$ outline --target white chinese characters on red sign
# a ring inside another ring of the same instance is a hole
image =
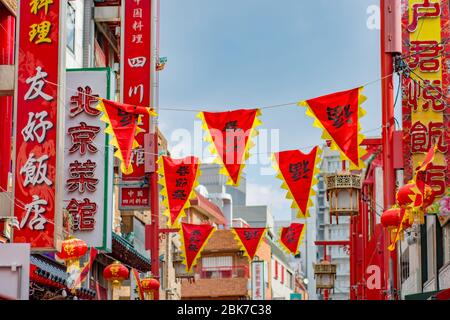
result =
[[[125,103],[146,106],[150,106],[151,102],[151,81],[150,77],[151,73],[151,8],[152,0],[123,0],[123,25],[122,29],[124,34],[122,52],[123,59],[122,68],[122,101]],[[146,175],[144,153],[144,135],[149,132],[149,115],[144,115],[140,127],[144,130],[135,137],[139,147],[133,151],[131,162],[133,166],[133,173],[129,175],[122,175],[121,177],[124,183],[120,188],[120,208],[124,210],[140,208],[141,209],[149,209],[150,205],[150,198],[143,199],[137,195],[142,194],[149,196],[148,187],[144,182]],[[129,183],[133,184],[135,188],[133,194],[130,199],[129,190],[125,190],[125,183]],[[137,187],[142,192],[136,192]]]
[[[15,146],[14,197],[14,215],[18,222],[17,227],[13,234],[13,242],[20,243],[30,243],[32,249],[43,250],[55,250],[56,240],[55,233],[59,226],[54,226],[61,221],[57,216],[61,210],[59,200],[56,190],[59,174],[56,169],[57,161],[61,161],[58,147],[59,143],[56,130],[60,115],[59,110],[60,93],[56,85],[61,74],[59,57],[60,35],[64,29],[60,30],[59,19],[65,5],[58,0],[46,1],[24,0],[19,3],[19,24],[20,32],[17,43],[18,60],[17,69],[17,98],[15,111],[16,117]]]
[[[121,207],[140,208],[144,206],[144,207],[149,205],[149,188],[139,188],[127,187],[123,187],[122,190],[121,201],[120,205]]]

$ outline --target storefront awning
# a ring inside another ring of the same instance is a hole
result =
[[[70,291],[67,287],[67,277],[66,268],[58,263],[53,261],[45,256],[39,255],[31,255],[30,260],[30,280],[37,283],[41,285],[57,289],[66,289]],[[77,288],[75,294],[79,297],[85,299],[91,299],[96,296],[96,292],[93,290],[85,288]]]

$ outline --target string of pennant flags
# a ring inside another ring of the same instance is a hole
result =
[[[252,109],[243,109],[221,112],[199,111],[197,117],[202,121],[202,127],[206,134],[205,140],[210,144],[209,152],[215,157],[214,162],[220,165],[220,173],[227,177],[227,185],[239,186],[241,174],[250,155],[250,150],[254,145],[253,138],[259,134],[257,128],[263,123],[258,119],[263,114],[261,110],[290,105],[306,108],[306,114],[314,119],[314,126],[322,130],[322,138],[331,141],[330,148],[339,152],[342,160],[349,161],[351,170],[363,169],[364,164],[361,158],[367,153],[360,146],[365,137],[361,131],[360,119],[366,114],[361,105],[367,100],[362,93],[364,86],[297,102]],[[198,183],[200,160],[194,156],[178,159],[161,156],[158,161],[159,182],[162,186],[163,204],[168,227],[180,229],[180,236],[183,248],[184,263],[189,272],[195,264],[201,252],[215,231],[214,226],[188,224],[180,222],[195,195],[194,190]],[[315,145],[308,155],[298,150],[290,150],[273,153],[272,161],[278,177],[283,182],[281,187],[287,191],[286,198],[292,200],[292,208],[297,210],[297,217],[308,218],[314,192],[313,187],[317,182],[318,166],[321,150]],[[143,115],[158,116],[153,108],[116,102],[97,97],[98,102],[96,109],[103,114],[100,120],[108,124],[104,132],[111,136],[110,143],[116,150],[114,154],[120,161],[120,170],[125,174],[132,173],[131,154],[139,145],[134,138],[142,131],[139,126]],[[279,242],[284,251],[296,255],[307,225],[293,223],[288,227],[279,229]],[[232,227],[236,239],[251,260],[254,256],[266,229],[245,228],[241,230]]]
[[[190,200],[195,196],[194,190],[198,182],[200,160],[196,157],[192,156],[181,159],[173,159],[167,156],[161,156],[158,161],[159,183],[162,187],[164,214],[167,218],[167,225],[171,228],[179,227],[183,251],[182,256],[188,272],[192,269],[216,228],[208,224],[197,225],[180,222],[190,204]],[[245,163],[250,155],[249,151],[254,145],[252,139],[258,135],[257,127],[262,124],[260,120],[261,109],[240,109],[226,112],[200,112],[198,116],[206,133],[206,140],[210,145],[210,152],[216,156],[214,162],[220,165],[220,173],[226,176],[228,185],[238,186]],[[360,118],[365,114],[360,105],[366,100],[362,93],[363,87],[353,89],[299,102],[298,106],[307,107],[307,114],[315,119],[314,125],[324,130],[322,137],[332,141],[331,148],[340,151],[343,159],[350,161],[352,167],[359,169],[364,165],[360,159],[364,154],[359,146],[364,137],[361,133]],[[292,150],[275,153],[273,159],[278,173],[277,177],[283,181],[282,188],[287,189],[287,198],[292,200],[292,207],[298,210],[298,217],[305,218],[309,216],[308,209],[312,205],[313,187],[317,182],[318,165],[321,151],[317,145],[308,155],[298,150]],[[102,121],[109,123],[105,133],[112,135],[111,143],[116,149],[115,156],[121,160],[121,169],[124,174],[129,174],[131,167],[131,151],[138,146],[134,139],[139,132],[139,123],[141,115],[157,116],[152,108],[127,105],[100,98],[97,109],[103,113]],[[242,230],[233,228],[236,240],[240,243],[247,256],[252,260],[266,229],[246,228]],[[287,228],[280,230],[279,240],[283,249],[292,254],[297,254],[305,226],[301,224],[292,224]]]
[[[196,264],[201,252],[216,229],[210,225],[197,225],[180,222],[195,195],[194,190],[197,185],[200,172],[200,160],[193,156],[182,159],[175,159],[165,156],[160,156],[158,162],[159,183],[162,187],[164,214],[167,218],[168,228],[179,228],[183,251],[182,258],[188,272]],[[322,130],[322,138],[331,141],[330,148],[339,152],[342,160],[350,161],[350,169],[362,169],[364,164],[361,159],[365,154],[365,150],[359,146],[365,137],[361,131],[360,118],[366,114],[361,106],[367,98],[362,94],[363,86],[315,98],[296,102],[297,106],[306,108],[306,114],[314,119],[314,126]],[[199,111],[197,117],[202,121],[202,128],[206,134],[205,140],[209,143],[209,151],[215,157],[213,162],[220,165],[220,173],[227,177],[227,185],[239,186],[241,174],[250,155],[250,150],[254,145],[253,138],[259,134],[257,129],[262,123],[259,119],[262,113],[262,108],[215,112]],[[298,150],[290,150],[277,152],[272,155],[272,162],[278,178],[282,181],[281,187],[287,191],[286,197],[292,201],[292,208],[297,210],[297,217],[308,218],[314,192],[313,188],[317,181],[316,176],[319,172],[318,166],[321,150],[315,145],[308,155]],[[108,124],[104,132],[112,136],[110,143],[116,150],[114,154],[121,162],[120,169],[125,174],[132,173],[131,154],[139,145],[134,137],[141,132],[139,126],[143,115],[158,116],[153,108],[120,103],[97,97],[98,103],[96,109],[103,114],[101,120]],[[245,228],[241,230],[232,228],[236,239],[249,259],[253,258],[266,229]],[[298,248],[307,225],[293,223],[288,227],[279,229],[279,241],[281,246],[288,254],[298,254]],[[271,108],[295,104],[289,103],[266,107]]]
[[[350,162],[350,170],[361,170],[364,166],[363,158],[367,152],[361,146],[364,136],[361,127],[360,120],[366,113],[362,106],[366,99],[363,93],[364,87],[371,84],[392,76],[394,73],[348,90],[333,93],[310,99],[249,109],[238,109],[221,112],[211,112],[193,109],[159,108],[159,110],[189,111],[196,112],[205,133],[205,140],[209,145],[209,150],[220,169],[219,173],[225,176],[229,185],[239,186],[241,176],[252,149],[255,145],[253,141],[258,134],[258,127],[262,125],[260,118],[263,110],[292,106],[305,108],[306,114],[314,120],[313,126],[321,130],[323,139],[330,141],[330,148],[339,152],[341,160]],[[188,271],[195,265],[200,253],[216,229],[210,225],[196,225],[180,222],[195,195],[194,191],[200,175],[200,160],[192,155],[179,160],[164,156],[159,156],[158,163],[159,183],[162,187],[164,213],[169,228],[179,228],[183,248],[184,262]],[[120,160],[120,171],[127,176],[133,172],[132,151],[140,146],[135,137],[143,131],[140,127],[143,116],[158,117],[155,108],[121,103],[74,90],[98,100],[96,110],[102,114],[101,120],[107,124],[105,133],[111,136],[110,144],[115,150],[114,156]],[[308,154],[298,150],[289,150],[273,153],[272,162],[278,178],[282,181],[281,187],[286,190],[286,198],[292,201],[292,208],[296,210],[298,218],[308,218],[314,192],[313,188],[317,182],[316,176],[319,172],[318,166],[322,150],[317,146],[314,146]],[[264,236],[266,228],[232,228],[236,239],[240,244],[248,257],[252,260],[261,241]],[[296,255],[307,225],[293,223],[289,227],[280,229],[279,240],[283,250]],[[58,84],[44,79],[45,82],[58,86]]]

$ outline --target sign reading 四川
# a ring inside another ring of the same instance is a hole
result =
[[[149,107],[151,102],[151,77],[150,77],[152,65],[151,52],[151,29],[152,18],[151,11],[152,1],[130,0],[123,0],[122,3],[122,40],[121,53],[122,59],[121,64],[122,68],[121,73],[122,77],[121,86],[121,102],[128,104]],[[133,173],[125,175],[121,173],[121,179],[123,180],[119,189],[119,208],[123,210],[133,210],[137,209],[150,210],[150,197],[149,188],[145,179],[144,135],[149,132],[150,127],[149,122],[149,115],[142,115],[142,123],[138,125],[144,131],[135,136],[139,147],[133,151],[131,158],[133,169]]]
[[[17,79],[15,95],[15,126],[14,133],[15,139],[13,176],[14,214],[19,226],[13,231],[13,243],[30,243],[32,250],[56,250],[58,240],[62,239],[62,185],[64,141],[64,93],[59,84],[63,84],[65,80],[65,46],[62,40],[65,33],[66,1],[55,0],[51,1],[20,1],[19,7],[18,38],[16,50]]]
[[[433,162],[425,173],[425,182],[434,189],[437,201],[444,196],[448,185],[450,159],[448,150],[450,142],[448,97],[450,77],[449,68],[450,61],[445,53],[450,51],[450,43],[444,40],[450,38],[449,19],[449,0],[403,0],[404,13],[402,18],[403,40],[403,54],[410,77],[404,77],[403,84],[403,134],[405,182],[409,181],[413,176],[415,171],[423,161],[426,153],[433,145],[437,145],[437,151]]]
[[[102,250],[111,250],[113,204],[112,200],[113,158],[113,149],[109,144],[109,135],[104,132],[107,125],[105,122],[100,121],[101,112],[95,108],[98,103],[97,97],[109,99],[114,92],[114,88],[111,85],[112,71],[106,67],[96,69],[72,69],[67,72],[66,110],[65,119],[66,127],[64,165],[64,208],[70,217],[71,225],[74,236],[85,241],[89,247],[95,247]],[[72,91],[77,88],[77,92]]]

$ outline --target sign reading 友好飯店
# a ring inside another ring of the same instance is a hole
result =
[[[122,3],[122,34],[124,35],[122,39],[122,61],[121,102],[128,104],[146,106],[150,106],[151,102],[151,70],[152,66],[151,53],[151,30],[152,16],[151,7],[153,1],[129,0],[124,0]],[[145,131],[136,136],[139,147],[133,150],[131,160],[133,167],[133,171],[130,175],[121,174],[122,181],[119,192],[119,208],[123,210],[150,209],[150,194],[148,190],[148,185],[145,179],[146,175],[145,167],[144,146],[144,135],[149,132],[149,115],[147,114],[142,116],[142,123],[138,126]]]
[[[15,97],[15,112],[14,180],[13,193],[15,202],[14,215],[17,220],[17,226],[13,233],[13,243],[30,243],[32,250],[56,250],[58,240],[62,240],[62,185],[64,141],[64,112],[62,104],[64,100],[63,84],[65,80],[65,61],[63,51],[65,46],[62,40],[65,33],[65,17],[66,1],[55,0],[46,2],[32,1],[21,1],[19,5],[18,40],[16,45],[17,59],[17,79]]]
[[[112,200],[113,158],[113,149],[109,144],[109,135],[105,133],[106,123],[100,120],[102,114],[96,107],[99,97],[110,99],[114,92],[114,88],[111,85],[113,74],[109,68],[99,68],[95,69],[72,69],[67,72],[66,110],[65,117],[66,128],[65,143],[64,180],[64,208],[70,217],[71,225],[74,236],[85,241],[89,247],[95,247],[102,250],[111,250],[113,204]]]
[[[405,182],[409,181],[413,176],[414,172],[424,159],[426,152],[435,144],[437,148],[435,159],[425,174],[425,182],[434,189],[437,201],[445,195],[449,182],[450,155],[448,151],[450,142],[448,105],[450,101],[448,97],[450,77],[449,69],[450,61],[445,53],[450,51],[450,44],[446,39],[450,38],[449,17],[449,0],[403,0],[403,8],[405,8],[402,19],[403,39],[403,54],[410,77],[404,77],[403,84],[403,134]]]
[[[252,261],[251,263],[252,273],[251,278],[252,300],[265,300],[265,288],[264,261]]]

